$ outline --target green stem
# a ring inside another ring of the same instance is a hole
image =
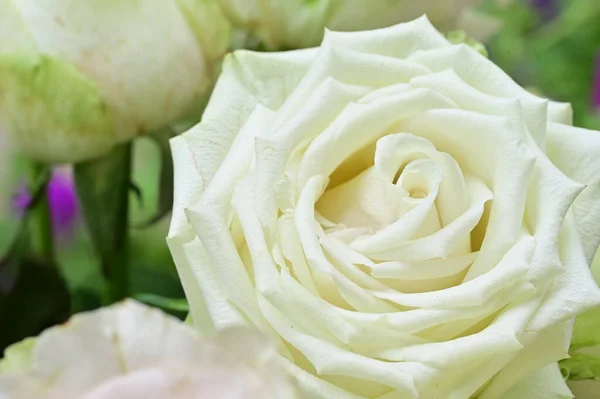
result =
[[[130,281],[129,271],[130,259],[129,213],[129,189],[132,167],[132,144],[126,146],[123,162],[123,179],[115,193],[118,202],[117,211],[117,222],[115,225],[115,243],[114,252],[107,253],[102,262],[103,268],[109,270],[109,274],[111,278],[111,297],[112,301],[117,301],[126,298],[130,293],[129,287]]]
[[[107,304],[115,302],[129,296],[129,265],[130,261],[129,244],[129,193],[132,169],[132,144],[128,143],[117,147],[106,157],[75,165],[75,178],[77,190],[93,245],[99,259],[103,273],[109,284]]]
[[[34,206],[29,212],[28,216],[30,244],[30,252],[34,258],[40,261],[44,264],[55,265],[55,258],[51,215],[46,190],[47,182],[40,182],[40,179],[44,179],[45,171],[45,166],[32,162],[30,170],[30,192],[42,183],[44,192]]]

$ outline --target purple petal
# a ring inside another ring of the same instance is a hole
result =
[[[556,0],[530,0],[531,4],[537,9],[540,16],[543,21],[547,21],[557,16],[559,10],[558,5]]]
[[[78,215],[78,206],[76,193],[71,174],[68,170],[60,169],[55,169],[47,188],[47,197],[52,221],[53,233],[59,238],[65,238],[72,235]],[[13,205],[17,214],[22,215],[31,202],[31,195],[26,185],[21,185],[13,197]]]
[[[61,235],[70,235],[77,219],[78,211],[77,197],[72,178],[70,173],[59,170],[55,171],[47,189],[48,200],[51,212],[53,227],[56,234]]]
[[[26,186],[27,185],[21,185],[13,196],[13,206],[16,212],[20,217],[24,212],[31,202],[32,198]]]

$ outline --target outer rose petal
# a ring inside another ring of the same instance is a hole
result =
[[[570,399],[574,397],[564,380],[557,364],[553,363],[532,373],[527,377],[512,388],[502,399]],[[578,395],[576,399],[586,399]]]
[[[200,262],[204,264],[208,263],[201,244],[197,240],[193,242],[193,231],[186,218],[184,210],[199,200],[205,188],[210,182],[235,140],[242,126],[258,103],[266,104],[277,109],[296,86],[304,75],[309,64],[314,58],[316,50],[303,50],[283,54],[257,53],[242,51],[226,57],[220,78],[212,94],[212,100],[205,111],[201,122],[185,134],[172,139],[171,146],[174,154],[175,172],[175,189],[173,215],[167,241],[172,253],[190,303],[194,322],[208,332],[212,330],[202,293],[212,292],[219,289],[219,282],[206,275],[202,276],[191,266]],[[226,320],[236,319],[236,311],[230,308],[226,310],[221,307],[218,313]],[[239,324],[232,321],[228,322],[224,324]],[[204,284],[202,291],[198,284]],[[229,307],[225,302],[221,306]],[[208,295],[213,298],[218,296]]]
[[[600,242],[600,199],[600,145],[600,132],[561,124],[551,123],[548,130],[548,156],[565,174],[574,180],[587,185],[586,189],[581,193],[573,206],[573,211],[588,263],[592,261]]]
[[[192,328],[170,316],[131,301],[108,308],[75,316],[67,324],[49,329],[38,338],[18,344],[8,349],[0,368],[0,397],[14,399],[41,398],[45,399],[64,398],[170,398],[207,397],[246,398],[294,398],[293,388],[278,370],[276,364],[277,356],[273,346],[260,335],[246,330],[231,330],[223,332],[217,340],[207,340],[199,337]]]

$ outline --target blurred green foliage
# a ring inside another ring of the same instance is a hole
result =
[[[572,103],[574,110],[574,125],[596,129],[600,129],[600,110],[594,108],[592,101],[593,79],[596,59],[600,56],[600,0],[515,0],[511,1],[485,0],[481,9],[502,21],[502,29],[486,47],[492,60],[514,78],[519,84],[550,99]]]
[[[25,277],[15,288],[15,294],[8,297],[0,296],[0,348],[0,352],[9,344],[37,334],[51,325],[66,320],[70,314],[97,308],[103,305],[102,301],[107,288],[106,282],[100,270],[98,260],[91,246],[90,238],[80,217],[75,233],[70,241],[56,243],[57,264],[62,275],[62,280],[46,268],[31,266],[20,275]],[[159,193],[160,152],[151,139],[143,138],[134,142],[133,179],[140,190],[142,201],[130,194],[131,273],[131,296],[141,299],[150,298],[150,304],[161,307],[169,313],[181,318],[185,318],[185,312],[171,304],[183,300],[184,296],[176,270],[165,242],[169,221],[169,215],[149,227],[141,228],[132,227],[152,218],[157,212]],[[8,171],[0,183],[0,254],[4,254],[19,229],[19,219],[12,208],[11,198],[26,177],[26,161],[16,153],[11,153],[4,155]],[[68,291],[70,303],[66,295]]]

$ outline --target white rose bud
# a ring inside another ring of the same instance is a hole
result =
[[[237,26],[247,29],[257,35],[271,49],[293,49],[317,46],[323,37],[325,27],[338,31],[353,31],[385,27],[410,20],[426,14],[438,29],[445,31],[460,29],[466,30],[474,39],[483,40],[490,36],[499,27],[499,23],[493,19],[475,11],[469,7],[473,3],[477,3],[481,0],[285,0],[219,0],[227,14]]]
[[[208,330],[248,324],[277,334],[288,372],[295,376],[306,398],[375,398],[514,399],[549,398],[553,391],[566,389],[555,362],[567,356],[573,317],[600,302],[600,294],[587,266],[600,238],[600,132],[571,127],[571,106],[546,101],[525,91],[490,61],[466,45],[451,45],[424,17],[415,21],[380,30],[350,33],[328,32],[319,49],[274,53],[237,52],[226,58],[223,71],[201,123],[172,141],[176,172],[174,213],[168,239],[198,328]],[[535,384],[538,378],[558,379],[555,383]],[[518,395],[505,396],[514,385]]]
[[[115,144],[129,140],[138,135],[159,129],[190,110],[212,85],[213,67],[227,49],[229,26],[216,0],[130,0],[116,1],[94,0],[76,2],[64,0],[0,0],[0,123],[19,148],[30,157],[44,162],[76,162],[105,154]]]
[[[191,327],[159,311],[130,301],[107,308],[75,316],[66,325],[51,328],[35,339],[29,339],[8,349],[0,365],[0,398],[21,399],[39,398],[44,399],[111,399],[115,398],[142,399],[208,398],[231,399],[283,399],[294,398],[293,388],[288,379],[279,369],[276,350],[265,339],[254,332],[240,329],[233,329],[220,334],[216,339],[201,339]]]

